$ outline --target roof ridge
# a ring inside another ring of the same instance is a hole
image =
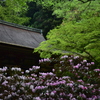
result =
[[[42,35],[42,29],[33,28],[21,25],[9,22],[2,20],[0,20],[0,24],[4,24],[8,25],[22,29],[29,30],[29,31],[38,32]]]

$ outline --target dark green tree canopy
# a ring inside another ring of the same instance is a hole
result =
[[[37,2],[30,2],[28,5],[29,8],[28,9],[27,16],[31,18],[30,19],[28,26],[38,28],[43,30],[43,34],[45,38],[46,35],[48,31],[49,33],[49,30],[54,28],[56,26],[60,24],[61,24],[62,20],[62,18],[57,18],[56,15],[52,15],[53,11],[51,8],[47,9],[45,8],[44,10],[44,7],[40,4]]]

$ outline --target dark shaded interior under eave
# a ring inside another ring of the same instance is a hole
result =
[[[0,43],[0,67],[6,66],[9,67],[21,67],[23,69],[27,69],[33,66],[34,65],[38,65],[39,64],[39,60],[40,58],[38,53],[33,53],[33,50],[35,49],[31,49],[20,47],[14,46],[6,44]]]

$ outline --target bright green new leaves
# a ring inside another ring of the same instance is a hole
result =
[[[96,61],[100,62],[100,1],[98,0],[96,0],[84,3],[79,0],[71,0],[73,1],[68,1],[58,2],[53,8],[54,12],[52,13],[55,14],[59,17],[63,17],[64,19],[62,24],[58,27],[50,31],[47,36],[47,41],[42,42],[38,48],[36,48],[36,51],[41,52],[39,53],[43,56],[42,57],[48,56],[49,58],[51,54],[76,54],[87,57],[90,59],[94,60],[92,61]],[[49,56],[48,55],[48,51],[49,52]]]
[[[70,53],[77,54],[84,56],[88,56],[91,59],[96,60],[100,60],[100,17],[93,17],[89,19],[84,19],[79,22],[74,22],[62,23],[62,25],[61,26],[50,31],[47,36],[48,40],[41,43],[41,45],[35,50],[43,50],[42,54],[42,56],[44,51],[45,53],[51,50],[52,54],[58,53],[62,53],[66,54]]]
[[[93,1],[84,3],[78,0],[72,0],[74,1],[69,0],[71,1],[66,1],[60,2],[55,5],[53,9],[54,9],[53,15],[54,14],[55,14],[59,17],[62,17],[66,20],[77,20],[77,21],[83,18],[89,18],[93,16],[94,15],[95,16],[96,15],[100,15],[100,1],[98,0]]]

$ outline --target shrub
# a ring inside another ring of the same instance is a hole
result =
[[[100,80],[100,69],[95,69],[94,66],[95,66],[93,62],[90,62],[90,63],[83,59],[77,56],[78,57],[70,56],[64,56],[59,59],[41,59],[40,61],[41,65],[47,65],[48,62],[50,66],[53,65],[49,63],[54,63],[53,67],[52,72],[45,72],[39,71],[38,73],[38,70],[40,70],[40,66],[33,66],[27,70],[24,71],[20,68],[14,67],[10,68],[6,67],[0,68],[0,100],[42,100],[99,100],[100,96],[100,84],[99,86]],[[84,66],[84,70],[83,68]]]

